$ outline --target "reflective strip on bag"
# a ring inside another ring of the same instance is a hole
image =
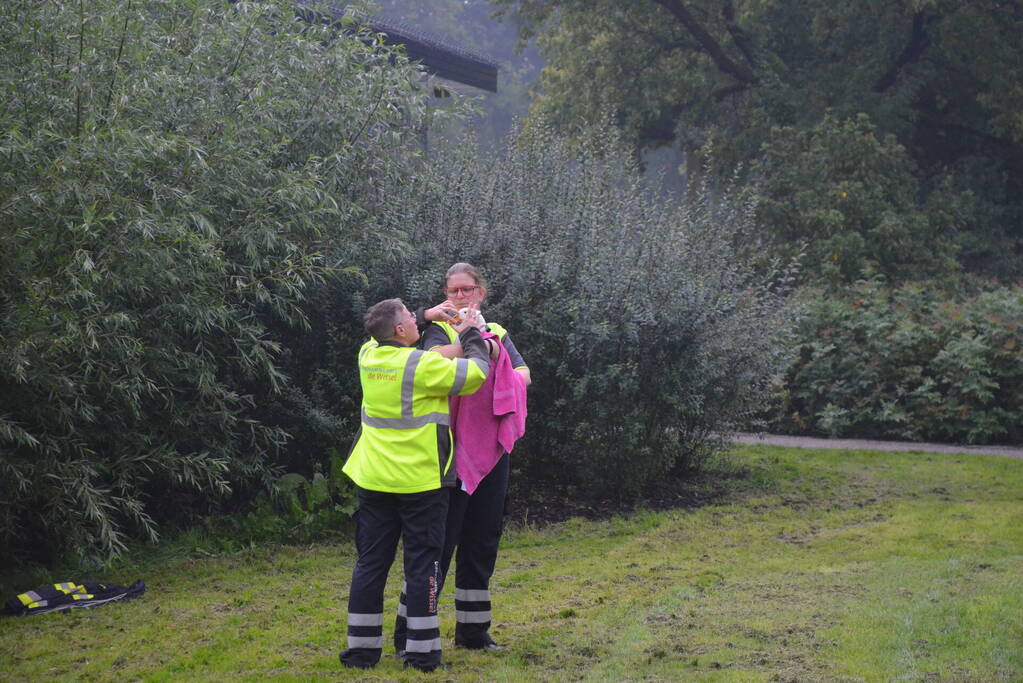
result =
[[[34,591],[28,591],[18,595],[18,598],[24,606],[32,608],[37,603],[42,600],[42,597]]]

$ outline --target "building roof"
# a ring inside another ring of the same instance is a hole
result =
[[[396,19],[379,15],[363,19],[372,31],[385,35],[385,44],[404,46],[407,55],[413,61],[419,62],[432,77],[431,82],[461,93],[485,91],[497,92],[498,64],[485,56],[447,43]],[[326,3],[327,8],[337,20],[345,15],[345,3]],[[295,0],[300,5],[309,4],[309,0]]]

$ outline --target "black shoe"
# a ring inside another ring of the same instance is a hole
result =
[[[354,661],[346,661],[345,656],[348,651],[346,650],[339,653],[339,660],[342,665],[347,668],[354,668],[367,670],[372,669],[375,665],[374,663]]]
[[[413,669],[425,673],[430,673],[439,669],[444,670],[449,669],[451,665],[448,663],[442,662],[435,665],[427,666],[423,666],[415,664],[405,658],[403,661],[403,669]]]
[[[501,651],[507,649],[503,646],[501,646],[496,643],[488,636],[482,641],[462,642],[456,641],[456,647],[474,650]]]

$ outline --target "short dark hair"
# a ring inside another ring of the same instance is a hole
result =
[[[369,308],[363,317],[365,331],[378,342],[390,341],[394,336],[394,329],[401,321],[405,307],[401,299],[394,298],[381,301]]]

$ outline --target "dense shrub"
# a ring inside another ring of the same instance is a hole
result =
[[[1002,288],[958,300],[946,299],[942,293],[912,285],[890,289],[875,281],[866,281],[840,296],[813,292],[807,317],[799,333],[798,354],[786,373],[774,419],[776,428],[792,433],[984,443],[997,441],[1020,442],[1023,432],[1023,288]]]
[[[313,462],[313,474],[307,477],[295,472],[289,472],[278,478],[269,492],[261,491],[240,510],[225,516],[209,516],[203,520],[203,526],[190,529],[187,533],[202,530],[214,547],[233,550],[255,543],[304,543],[333,538],[350,538],[354,525],[352,516],[357,506],[354,484],[340,470],[345,459],[336,449],[332,454],[332,472],[321,472],[317,462]]]
[[[415,88],[419,73],[372,35],[336,41],[334,27],[296,20],[293,2],[242,3],[224,0],[45,2],[13,0],[0,6],[0,252],[5,260],[0,275],[0,541],[5,562],[31,552],[109,556],[132,534],[155,539],[158,522],[207,507],[233,490],[271,486],[279,474],[274,454],[287,435],[279,425],[260,423],[258,411],[287,383],[278,360],[281,333],[307,322],[302,300],[307,288],[354,261],[364,232],[372,228],[385,246],[399,237],[372,223],[362,196],[415,159],[425,97]]]
[[[842,121],[828,114],[812,129],[785,127],[775,129],[766,143],[755,173],[761,178],[758,218],[779,252],[793,252],[805,244],[806,258],[802,260],[801,280],[837,287],[846,286],[872,272],[895,280],[950,277],[960,270],[956,261],[958,230],[964,227],[972,196],[943,187],[931,192],[927,205],[918,205],[924,190],[909,152],[891,135],[880,135],[866,114]]]
[[[608,130],[597,131],[573,145],[536,122],[509,142],[501,158],[482,157],[464,149],[437,155],[434,182],[395,189],[389,220],[410,230],[414,252],[387,278],[416,304],[439,301],[443,272],[450,263],[464,259],[480,266],[491,283],[486,317],[506,325],[530,365],[534,382],[529,393],[530,418],[526,438],[513,454],[519,486],[579,486],[591,495],[632,497],[669,469],[696,465],[757,408],[773,375],[782,369],[782,343],[792,319],[784,296],[793,274],[788,268],[766,272],[753,239],[752,202],[731,190],[695,192],[687,203],[660,203],[649,196],[627,155]]]

